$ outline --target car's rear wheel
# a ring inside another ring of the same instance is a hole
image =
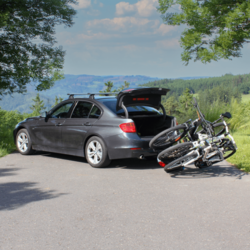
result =
[[[28,131],[26,129],[22,129],[20,130],[19,130],[16,136],[16,145],[18,150],[21,154],[26,155],[32,154],[36,151],[32,150],[32,144]]]
[[[92,167],[99,168],[108,166],[110,163],[111,162],[108,156],[108,151],[102,139],[96,136],[92,136],[88,141],[86,145],[85,152],[85,156],[88,162]]]

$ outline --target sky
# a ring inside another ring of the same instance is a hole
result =
[[[66,53],[64,67],[64,73],[76,75],[84,74],[93,75],[142,75],[154,77],[165,78],[191,77],[198,76],[221,76],[227,73],[238,74],[243,74],[250,73],[250,44],[246,44],[242,50],[242,57],[231,60],[223,60],[206,64],[199,62],[190,62],[186,67],[181,60],[182,49],[179,44],[181,33],[185,27],[183,26],[170,26],[163,23],[159,12],[157,12],[158,0],[129,0],[125,1],[113,0],[78,0],[79,4],[73,6],[77,10],[77,14],[74,19],[75,24],[71,28],[58,27],[56,34],[58,45],[62,45]]]

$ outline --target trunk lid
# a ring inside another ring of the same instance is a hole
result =
[[[127,89],[120,92],[117,97],[117,102],[116,109],[117,111],[121,109],[122,109],[122,103],[125,107],[134,106],[150,106],[159,109],[161,102],[161,97],[162,95],[166,95],[168,91],[171,91],[169,89],[161,88],[143,88],[139,89]]]

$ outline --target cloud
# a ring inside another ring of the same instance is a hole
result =
[[[156,7],[158,3],[158,0],[140,0],[140,1],[136,3],[137,10],[139,15],[144,16],[150,16],[155,10],[156,12]]]
[[[156,8],[158,4],[158,0],[141,0],[134,4],[131,4],[127,2],[121,2],[117,4],[116,5],[116,15],[118,15],[118,16],[127,14],[130,12],[136,12],[140,16],[144,17],[148,17],[152,15],[156,10]]]
[[[78,5],[73,4],[75,5],[72,6],[76,9],[80,9],[87,8],[91,6],[91,0],[78,0]]]
[[[139,48],[135,45],[133,44],[127,44],[129,45],[125,45],[121,46],[122,51],[123,50],[131,51],[135,51]]]
[[[87,21],[80,32],[71,36],[61,33],[60,41],[64,41],[65,46],[83,46],[87,49],[87,46],[98,46],[106,49],[111,47],[114,49],[123,49],[130,52],[140,48],[148,49],[152,50],[155,46],[159,48],[175,47],[178,41],[170,40],[162,40],[171,37],[173,32],[178,26],[169,26],[161,23],[159,19],[146,18],[141,16],[136,15],[134,16],[121,16],[112,18],[96,19]],[[131,5],[124,2],[119,3],[123,3],[121,10],[128,11]],[[145,2],[145,0],[137,2]]]
[[[180,46],[178,39],[174,38],[175,39],[171,39],[156,41],[155,44],[156,42],[157,47],[166,49],[173,48],[179,48]]]
[[[136,10],[135,6],[134,4],[130,4],[126,2],[121,2],[117,4],[116,5],[116,14],[119,15],[123,15],[129,12],[137,11]]]
[[[118,17],[111,19],[105,18],[107,19],[98,19],[87,22],[87,28],[92,29],[104,29],[109,31],[126,32],[130,32],[134,30],[139,30],[140,33],[148,29],[157,29],[158,24],[159,26],[159,21],[157,20],[150,20],[145,18],[127,17]]]
[[[172,26],[164,24],[161,24],[159,28],[154,32],[157,33],[158,33],[162,35],[165,35],[171,31],[175,30],[176,28],[177,30],[177,26]]]
[[[109,34],[100,32],[96,33],[92,33],[87,31],[85,33],[74,35],[76,36],[73,36],[69,33],[68,32],[64,32],[58,33],[57,37],[61,40],[63,40],[65,45],[72,45],[81,44],[85,44],[85,45],[90,42],[90,43],[97,42],[97,43],[101,41],[108,40],[116,38],[119,38],[120,36],[116,34]]]

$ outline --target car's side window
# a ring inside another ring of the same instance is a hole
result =
[[[71,107],[72,107],[73,103],[74,102],[68,102],[70,103],[65,103],[52,112],[50,116],[53,118],[66,118]]]
[[[93,105],[93,104],[88,102],[84,102],[80,101],[75,108],[71,118],[88,118],[88,116]]]
[[[101,114],[101,110],[96,106],[94,106],[91,111],[90,116],[89,114],[89,118],[94,118],[98,119],[99,118]]]

